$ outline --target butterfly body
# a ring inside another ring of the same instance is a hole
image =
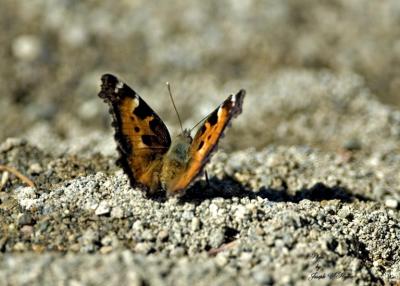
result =
[[[230,96],[216,109],[208,116],[193,138],[189,130],[185,130],[171,140],[168,130],[160,118],[142,99],[135,91],[112,75],[107,74],[102,76],[102,85],[99,95],[109,105],[113,120],[113,124],[117,146],[120,156],[118,162],[128,176],[133,187],[141,186],[151,192],[162,190],[166,191],[168,195],[181,195],[201,172],[208,161],[212,152],[215,148],[225,128],[232,118],[240,114],[245,91],[241,90],[235,95]]]
[[[188,159],[188,154],[190,147],[191,144],[193,140],[188,130],[186,130],[181,134],[177,135],[172,142],[170,147],[165,157],[166,160],[174,160],[179,161],[183,163],[187,163]]]
[[[174,138],[176,140],[172,140],[171,147],[165,155],[163,161],[161,174],[160,179],[161,187],[169,193],[171,192],[172,186],[175,179],[187,169],[187,166],[190,161],[189,150],[190,150],[190,146],[193,140],[191,136],[189,131],[185,130],[182,134],[180,134]]]

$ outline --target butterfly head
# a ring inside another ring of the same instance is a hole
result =
[[[188,129],[184,129],[181,133],[176,136],[176,142],[179,142],[187,144],[191,144],[193,140],[193,138],[191,136],[191,131]]]

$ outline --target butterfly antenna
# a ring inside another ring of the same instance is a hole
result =
[[[178,118],[182,133],[184,133],[183,127],[182,124],[179,113],[178,112],[175,104],[173,98],[170,85],[169,82],[166,82],[166,83],[170,97],[171,100],[176,113]]]
[[[191,128],[189,132],[190,132],[195,128],[207,118],[212,112],[211,112],[208,114],[199,121]]]

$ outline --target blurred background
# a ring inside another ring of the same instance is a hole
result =
[[[178,130],[178,121],[169,100],[165,82],[171,82],[176,104],[186,127],[190,127],[229,95],[244,87],[248,92],[244,106],[244,114],[236,120],[224,143],[226,149],[255,147],[260,149],[268,144],[306,144],[328,149],[374,145],[374,136],[382,138],[393,134],[400,137],[400,128],[388,126],[386,122],[400,122],[400,116],[397,110],[400,104],[400,2],[396,0],[374,1],[350,1],[342,0],[320,1],[305,0],[255,1],[246,0],[226,1],[190,1],[186,0],[166,1],[72,1],[32,0],[26,1],[0,0],[0,47],[0,140],[10,137],[24,137],[50,151],[79,151],[96,150],[107,153],[114,150],[110,119],[106,106],[97,96],[101,74],[108,72],[116,74],[140,94],[167,123],[172,133]],[[389,109],[397,112],[389,116],[385,111]]]

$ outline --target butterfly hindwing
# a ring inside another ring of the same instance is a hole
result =
[[[174,193],[179,192],[187,188],[190,184],[202,171],[204,166],[208,161],[212,152],[216,147],[224,131],[231,119],[235,117],[241,113],[243,101],[245,94],[245,90],[241,90],[235,95],[231,95],[217,108],[209,115],[197,132],[189,149],[189,155],[190,159],[187,166],[186,170],[181,174],[177,178],[171,186],[169,192]]]
[[[128,175],[132,185],[142,185],[153,190],[158,187],[158,175],[162,162],[162,157],[168,150],[171,144],[171,139],[167,128],[160,118],[143,100],[138,94],[127,85],[120,82],[115,76],[106,74],[101,77],[102,83],[99,95],[110,107],[110,112],[113,118],[113,125],[115,129],[115,137],[120,157],[118,161]]]

